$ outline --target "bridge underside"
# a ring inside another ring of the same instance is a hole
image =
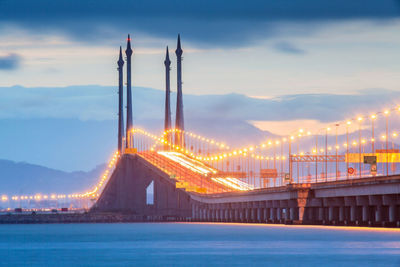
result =
[[[314,184],[295,184],[282,187],[256,190],[242,193],[229,193],[210,196],[192,196],[194,201],[192,219],[199,221],[232,222],[276,223],[318,224],[339,225],[380,226],[400,227],[400,176],[367,178],[345,181]]]

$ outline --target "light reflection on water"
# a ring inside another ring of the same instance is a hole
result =
[[[72,266],[204,266],[217,265],[240,266],[339,266],[400,266],[400,231],[396,229],[377,229],[329,227],[271,225],[191,223],[133,223],[131,224],[61,224],[39,225],[0,225],[0,266]]]

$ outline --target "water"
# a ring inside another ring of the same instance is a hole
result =
[[[400,266],[400,231],[395,229],[391,230],[298,226],[235,224],[158,223],[128,223],[126,224],[64,224],[30,225],[0,225],[0,266],[210,266],[217,265],[240,266]]]

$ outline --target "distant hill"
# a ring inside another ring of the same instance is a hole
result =
[[[81,192],[92,187],[98,181],[101,174],[106,168],[105,163],[88,172],[79,171],[73,172],[66,172],[23,162],[15,162],[7,160],[0,160],[0,194],[5,194],[9,195],[18,194],[18,195],[25,194],[44,193],[42,194],[59,193],[68,193]]]

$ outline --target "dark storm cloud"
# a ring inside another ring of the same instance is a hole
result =
[[[237,46],[252,40],[254,36],[261,37],[267,37],[275,34],[274,24],[281,21],[298,22],[328,21],[346,19],[387,19],[399,17],[399,0],[339,0],[331,1],[309,0],[284,0],[276,1],[254,0],[243,1],[239,0],[226,1],[218,0],[191,1],[137,0],[83,0],[79,1],[63,0],[18,0],[0,0],[0,24],[11,23],[37,31],[61,31],[81,40],[106,39],[120,33],[140,31],[152,35],[162,37],[173,37],[178,31],[185,35],[186,40],[199,42],[205,45],[224,45]]]
[[[13,70],[18,68],[20,63],[20,56],[19,56],[16,54],[11,54],[4,56],[0,56],[0,71],[3,70]]]

